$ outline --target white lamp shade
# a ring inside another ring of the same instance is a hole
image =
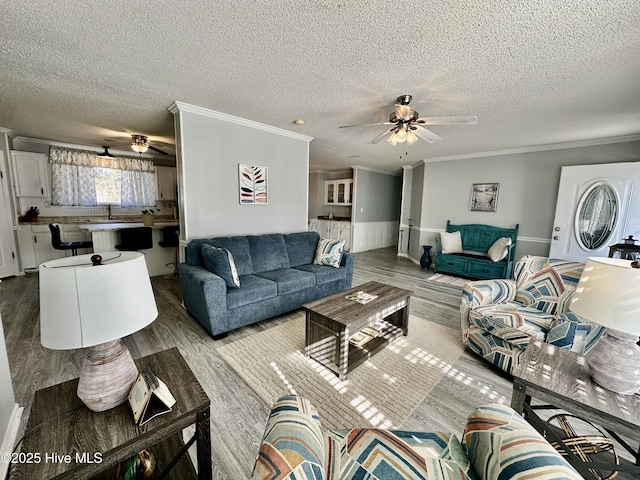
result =
[[[92,254],[68,257],[43,263],[39,268],[41,341],[44,347],[54,349],[72,349],[92,346],[118,339],[138,331],[154,321],[158,313],[144,256],[137,252],[110,252],[101,254],[103,265],[93,266],[91,260]]]
[[[640,337],[640,269],[631,267],[631,261],[625,260],[601,257],[590,257],[586,264],[570,304],[571,311],[587,319],[612,329]]]

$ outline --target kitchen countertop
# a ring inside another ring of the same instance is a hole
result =
[[[346,221],[350,222],[351,221],[351,217],[348,217],[334,216],[331,220],[328,215],[326,216],[317,216],[318,221],[319,220],[323,220],[342,221]]]
[[[63,225],[94,224],[123,224],[140,223],[142,218],[138,215],[132,215],[130,216],[120,216],[109,219],[107,217],[91,216],[54,216],[47,217],[41,216],[34,222],[19,222],[19,225],[46,225],[56,223]],[[170,216],[156,216],[156,223],[167,222],[178,222],[178,220],[173,218]]]
[[[82,230],[86,230],[91,232],[102,231],[120,230],[130,228],[142,227],[145,226],[142,222],[121,222],[119,223],[96,223],[80,224],[79,227]],[[154,223],[150,228],[157,229],[161,229],[168,226],[178,226],[179,222],[176,220],[161,221],[163,220]]]

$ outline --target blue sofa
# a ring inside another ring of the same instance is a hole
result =
[[[289,234],[270,234],[251,236],[241,236],[191,240],[185,249],[185,261],[178,266],[184,304],[187,310],[216,338],[221,338],[232,330],[300,308],[304,304],[351,288],[354,263],[354,255],[344,251],[338,268],[313,263],[320,234],[316,232],[302,232]],[[202,252],[205,245],[226,249],[233,257],[239,280],[240,288],[230,287],[225,279],[206,268]]]

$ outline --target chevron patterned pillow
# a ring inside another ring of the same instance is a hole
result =
[[[327,239],[320,239],[317,246],[313,263],[315,264],[331,266],[337,268],[339,268],[346,239],[337,240]]]

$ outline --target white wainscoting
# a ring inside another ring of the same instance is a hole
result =
[[[398,242],[399,225],[397,221],[390,221],[388,222],[360,222],[352,224],[352,239],[351,252],[359,252],[392,246],[396,246]]]

